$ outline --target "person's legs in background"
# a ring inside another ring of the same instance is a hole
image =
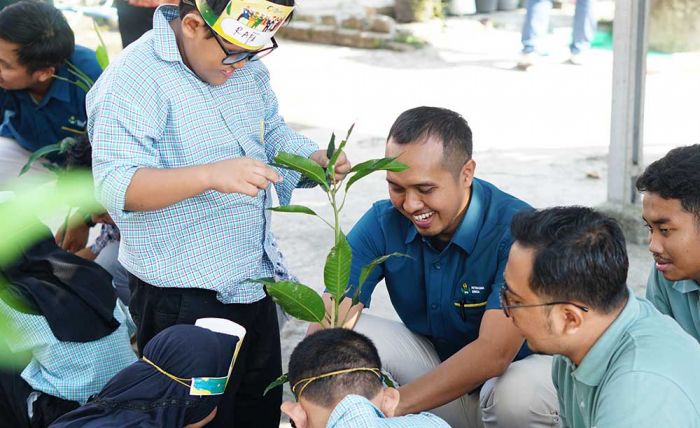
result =
[[[4,137],[0,137],[0,190],[6,190],[12,183],[21,181],[22,184],[42,184],[55,179],[54,174],[44,167],[40,161],[34,162],[28,171],[19,178],[19,174],[23,166],[28,162],[31,152],[23,148],[13,139]]]
[[[570,47],[571,57],[571,62],[575,64],[581,63],[577,59],[581,53],[589,49],[595,34],[597,23],[594,12],[593,0],[577,0],[574,18],[572,40]]]
[[[155,8],[132,6],[125,0],[116,0],[115,5],[117,10],[119,26],[119,30],[122,41],[122,47],[124,48],[139,38],[146,32],[152,29],[153,16]]]
[[[128,282],[128,273],[118,260],[119,241],[110,241],[100,252],[94,261],[109,272],[113,278],[113,285],[120,300],[128,307],[130,300],[130,292]]]
[[[530,54],[536,52],[540,40],[544,35],[548,33],[550,14],[552,7],[552,0],[527,0],[526,5],[527,9],[522,31],[521,39],[523,47],[522,54]]]

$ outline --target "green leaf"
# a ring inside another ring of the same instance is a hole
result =
[[[342,300],[349,281],[352,256],[352,250],[345,236],[341,233],[337,244],[332,248],[327,257],[324,269],[324,283],[328,292],[338,301]]]
[[[109,64],[109,56],[106,47],[102,45],[101,45],[99,46],[98,46],[95,52],[96,54],[96,58],[98,63],[102,69],[103,70],[105,70]]]
[[[28,160],[21,170],[19,176],[25,174],[31,167],[33,163],[39,159],[44,157],[50,154],[57,153],[61,152],[61,147],[60,143],[56,143],[42,147],[31,154]]]
[[[395,388],[397,387],[392,378],[390,374],[386,371],[382,369],[381,371],[382,375],[382,381],[384,385],[390,388]]]
[[[325,172],[322,167],[312,160],[299,155],[283,152],[279,152],[274,159],[275,164],[285,168],[292,169],[301,173],[308,178],[322,186],[325,189],[329,189],[325,179]]]
[[[267,291],[274,301],[280,305],[285,312],[294,317],[304,321],[320,323],[323,319],[325,315],[325,305],[320,295],[311,288],[303,284],[291,281],[282,281],[276,282],[268,280],[258,280],[264,284]]]
[[[335,144],[335,135],[333,132],[329,143],[327,148],[326,155],[330,161],[333,157],[336,149]],[[330,162],[328,168],[330,169]]]
[[[293,213],[300,213],[305,214],[312,215],[316,216],[317,215],[314,211],[307,207],[299,205],[288,205],[284,206],[281,206],[268,208],[268,210],[276,212]]]
[[[357,304],[359,300],[359,296],[361,292],[363,286],[367,278],[378,265],[383,263],[390,258],[395,256],[400,257],[410,257],[409,255],[402,253],[396,252],[392,253],[378,257],[362,268],[361,271],[358,282],[359,284],[357,289],[353,296],[353,300],[352,301],[353,305]]]
[[[56,186],[40,186],[15,189],[15,198],[0,204],[0,258],[0,266],[14,259],[17,255],[18,245],[24,246],[29,245],[41,236],[46,229],[42,226],[37,224],[37,215],[49,217],[63,211],[68,207],[82,206],[87,212],[96,211],[100,209],[94,198],[94,193],[91,174],[84,172],[72,172],[63,174]]]
[[[340,155],[343,151],[346,144],[354,128],[355,124],[353,123],[349,129],[344,140],[341,141],[341,143],[335,152],[332,158],[330,156],[329,158],[330,160],[329,165],[331,165],[332,164],[334,168]]]
[[[273,389],[283,385],[288,382],[288,373],[284,373],[279,377],[269,384],[265,389],[263,393],[264,397],[267,393]]]
[[[78,80],[74,81],[63,77],[62,76],[54,75],[53,78],[59,80],[67,82],[73,84],[83,90],[83,91],[87,93],[89,91],[90,87],[86,85],[83,81]]]
[[[361,163],[353,168],[352,169],[355,173],[348,181],[346,187],[346,193],[352,185],[360,179],[374,172],[382,170],[397,172],[401,172],[407,170],[408,166],[395,160],[395,158],[382,158]]]
[[[96,56],[98,63],[103,70],[105,70],[109,64],[109,57],[106,45],[102,37],[101,32],[95,20],[93,20],[93,26],[94,30],[98,37],[99,41],[99,45],[96,50]]]
[[[69,61],[65,64],[67,64],[69,72],[77,77],[82,81],[89,87],[90,87],[94,84],[94,80],[79,68],[75,65]]]

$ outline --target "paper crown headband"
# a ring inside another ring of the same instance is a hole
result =
[[[248,50],[258,50],[268,44],[276,32],[284,23],[293,10],[294,6],[287,6],[276,4],[266,0],[231,0],[220,15],[216,15],[206,0],[195,0],[197,9],[207,24],[219,35],[227,41]]]

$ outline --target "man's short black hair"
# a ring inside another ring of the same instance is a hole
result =
[[[623,305],[627,294],[626,280],[628,271],[628,260],[623,232],[615,220],[587,207],[557,207],[541,210],[529,210],[518,213],[512,220],[511,229],[514,242],[526,248],[534,249],[535,255],[529,287],[538,295],[557,301],[572,301],[581,303],[603,313],[609,313]]]
[[[19,63],[28,69],[29,73],[51,67],[59,68],[70,58],[74,50],[75,44],[74,34],[61,11],[49,4],[34,0],[24,0],[8,6],[0,11],[0,39],[18,45],[17,54]]]
[[[683,209],[696,216],[697,224],[700,224],[700,144],[676,148],[670,151],[662,158],[650,164],[636,182],[637,189],[641,192],[648,192],[657,194],[665,199],[678,199]]]
[[[189,13],[197,10],[196,5],[196,0],[183,0],[179,2],[179,14],[181,19],[185,17]],[[224,10],[230,1],[231,0],[205,0],[209,5],[217,16],[221,14]],[[269,0],[273,3],[285,6],[295,6],[295,0]],[[289,15],[288,21],[290,20],[292,15]]]
[[[396,119],[389,132],[387,140],[391,139],[399,145],[421,142],[430,137],[434,137],[442,140],[444,163],[449,169],[458,174],[466,162],[472,158],[472,132],[466,120],[459,114],[449,109],[425,106],[421,106],[405,111]]]
[[[359,333],[344,328],[333,328],[319,331],[307,337],[296,346],[290,357],[288,374],[290,385],[293,386],[301,380],[321,375],[335,371],[353,368],[381,368],[381,362],[377,351],[370,339]],[[363,396],[369,399],[373,398],[382,389],[382,381],[376,374],[368,371],[359,371],[322,378],[309,383],[303,391],[302,397],[318,405],[329,408],[335,405],[349,394],[355,394]],[[300,393],[298,388],[294,393]]]

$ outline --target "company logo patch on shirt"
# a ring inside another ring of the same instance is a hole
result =
[[[86,123],[86,121],[82,121],[77,118],[73,115],[71,115],[68,119],[68,123],[72,126],[85,127]]]
[[[480,295],[484,292],[486,288],[485,286],[471,285],[470,285],[465,282],[461,286],[463,294]]]

